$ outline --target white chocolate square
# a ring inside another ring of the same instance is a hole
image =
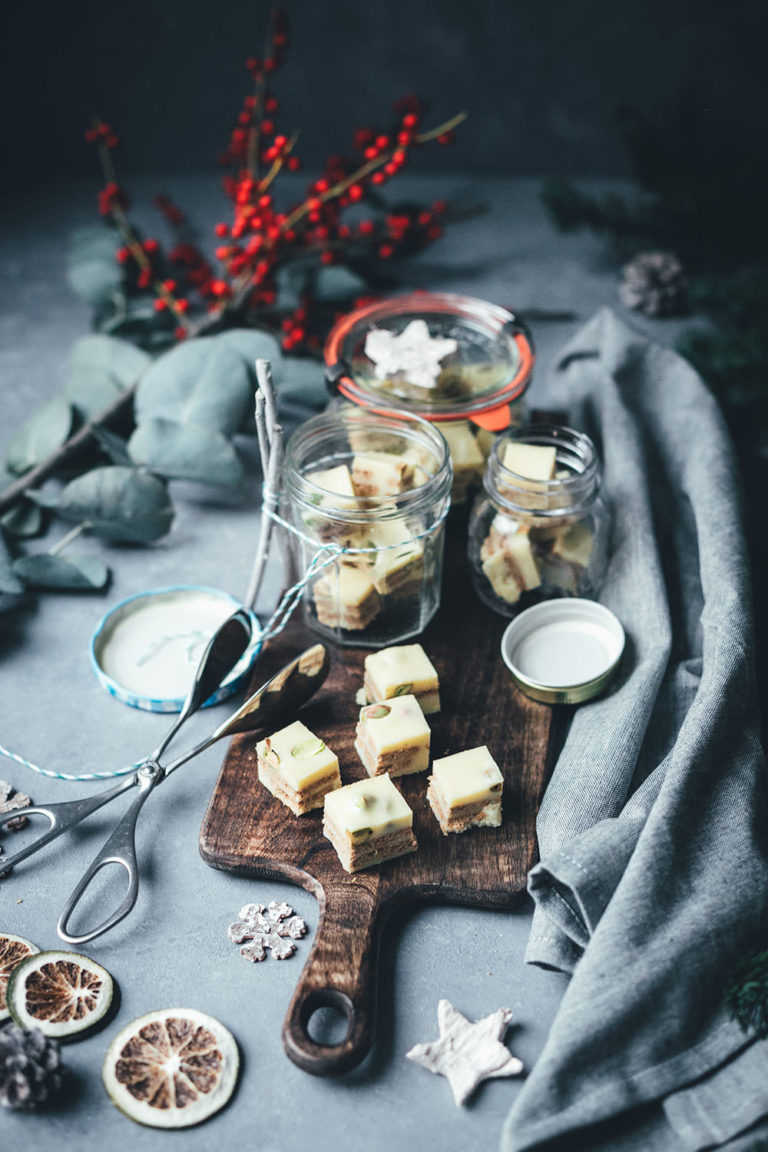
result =
[[[271,736],[257,743],[257,754],[287,779],[296,790],[300,791],[326,777],[339,776],[339,765],[337,756],[300,721],[296,721]]]
[[[409,460],[391,453],[370,451],[358,454],[353,458],[352,473],[352,481],[356,495],[368,498],[385,498],[397,495],[409,489],[412,483],[414,466]]]
[[[355,491],[349,469],[346,465],[340,465],[330,469],[314,471],[305,475],[306,480],[330,493],[347,497],[355,498]],[[339,503],[323,496],[322,506],[339,506]],[[342,503],[341,507],[348,507],[351,505]]]
[[[395,830],[412,828],[413,812],[388,775],[385,774],[349,784],[326,795],[324,803],[324,814],[326,822],[332,822],[335,828],[345,832],[352,838],[364,830],[370,830],[370,838],[389,834]]]
[[[369,684],[376,689],[376,700],[384,700],[408,693],[419,694],[438,689],[438,674],[420,643],[407,645],[393,646],[368,655],[365,659],[365,674]]]
[[[503,784],[503,775],[486,746],[475,747],[434,761],[432,769],[432,781],[445,803],[450,809],[474,803],[499,800]]]
[[[552,548],[552,554],[564,560],[584,567],[588,565],[593,546],[593,534],[587,524],[583,521],[578,521],[563,528],[558,535]]]
[[[385,702],[371,704],[361,709],[357,730],[364,733],[365,742],[378,758],[405,749],[429,747],[431,731],[418,702],[414,695],[408,694],[389,699]]]
[[[435,426],[439,428],[448,444],[455,471],[469,471],[475,473],[482,474],[485,461],[481,450],[473,434],[467,424],[463,422],[436,421]]]
[[[502,461],[503,467],[519,476],[535,481],[547,481],[555,478],[556,460],[556,449],[552,447],[525,443],[514,441],[507,444]]]

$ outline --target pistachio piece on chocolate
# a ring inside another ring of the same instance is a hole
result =
[[[321,753],[326,748],[325,743],[317,737],[313,737],[304,741],[295,746],[291,749],[291,756],[294,758],[307,758]]]
[[[391,710],[389,706],[381,704],[377,704],[362,709],[360,715],[360,720],[368,720],[384,718],[390,714]]]

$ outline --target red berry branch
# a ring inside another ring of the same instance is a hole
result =
[[[310,182],[302,199],[286,211],[275,202],[273,186],[282,171],[296,172],[302,165],[295,152],[298,134],[278,131],[279,101],[269,84],[285,63],[289,39],[286,13],[272,12],[263,56],[245,61],[252,83],[219,161],[228,169],[222,185],[232,204],[232,220],[215,224],[217,273],[190,238],[181,240],[166,255],[156,238],[142,240],[128,218],[128,197],[118,180],[112,155],[119,139],[110,124],[97,119],[85,136],[97,146],[105,183],[99,197],[99,211],[113,220],[123,243],[116,256],[125,268],[128,289],[154,292],[157,321],[173,327],[177,339],[234,321],[281,330],[284,349],[313,351],[321,340],[311,273],[299,307],[279,305],[279,273],[293,262],[315,268],[344,263],[359,271],[427,246],[442,234],[446,204],[386,206],[378,192],[409,163],[413,150],[432,142],[448,144],[465,116],[462,112],[435,128],[424,129],[425,105],[411,95],[394,104],[394,122],[387,130],[364,126],[354,133],[354,156],[329,155],[320,177]],[[177,230],[185,225],[184,213],[164,194],[154,201],[168,223]]]

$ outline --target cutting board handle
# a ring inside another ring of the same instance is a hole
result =
[[[378,899],[364,878],[349,878],[319,894],[320,919],[313,947],[298,983],[282,1029],[283,1044],[289,1058],[303,1070],[318,1076],[338,1075],[356,1067],[370,1050],[374,1031],[377,948],[376,944]],[[317,1044],[311,1037],[308,1028],[311,1017],[320,1008],[331,1008],[342,1013],[347,1019],[347,1034],[338,1045]]]

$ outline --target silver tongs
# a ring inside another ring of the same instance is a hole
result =
[[[69,944],[84,944],[107,932],[129,914],[138,899],[139,875],[135,844],[135,828],[139,813],[153,789],[178,768],[222,738],[270,726],[277,717],[297,708],[312,696],[325,680],[331,663],[323,644],[314,645],[290,662],[252,695],[206,739],[189,751],[163,766],[159,760],[185,721],[202,706],[236,664],[248,646],[251,636],[251,622],[247,612],[239,608],[215,633],[200,661],[192,687],[174,724],[154,752],[142,762],[135,772],[110,789],[79,800],[25,808],[23,816],[45,816],[50,822],[49,829],[34,841],[0,864],[0,880],[15,866],[113,800],[134,788],[139,792],[117,824],[104,846],[73,891],[62,912],[57,925],[58,935]],[[78,935],[69,931],[70,920],[78,903],[98,873],[109,864],[120,864],[127,872],[128,884],[126,895],[116,910],[94,929]],[[19,811],[0,815],[0,827],[19,817]]]

